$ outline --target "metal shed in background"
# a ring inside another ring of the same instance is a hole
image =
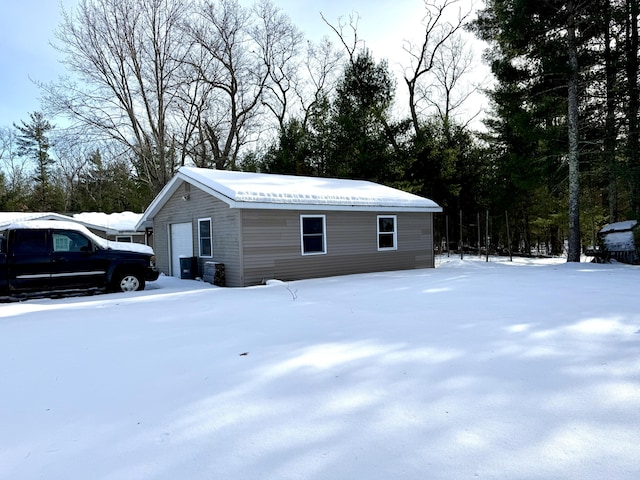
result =
[[[603,251],[603,255],[606,260],[614,259],[622,263],[635,264],[640,263],[640,258],[638,255],[635,238],[638,224],[637,220],[630,220],[628,221],[618,222],[606,225],[599,232],[599,236]]]

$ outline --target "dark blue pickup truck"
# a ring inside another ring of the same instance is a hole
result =
[[[0,233],[0,300],[18,299],[31,296],[49,296],[72,292],[113,291],[132,291],[144,289],[146,281],[155,281],[160,274],[154,265],[153,251],[149,246],[127,243],[111,242],[97,236],[81,225],[72,222],[52,221],[34,221],[13,224]]]

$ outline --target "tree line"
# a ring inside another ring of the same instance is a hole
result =
[[[579,253],[580,240],[593,243],[593,232],[605,223],[637,218],[640,211],[640,171],[638,118],[640,105],[638,83],[638,0],[546,0],[540,1],[488,0],[473,24],[474,32],[491,45],[486,55],[497,83],[489,92],[493,107],[486,122],[489,130],[486,140],[491,147],[492,163],[496,179],[493,202],[497,209],[509,209],[520,219],[520,235],[529,245],[535,237],[531,229],[543,227],[555,253],[561,251],[564,239],[569,239],[569,248],[574,256]]]
[[[44,110],[0,131],[0,154],[3,161],[0,203],[2,209],[141,211],[183,165],[277,173],[367,179],[430,197],[446,209],[438,219],[440,236],[447,220],[449,237],[480,245],[471,225],[479,212],[491,212],[491,246],[527,252],[543,243],[549,253],[560,253],[567,248],[572,259],[604,223],[636,217],[640,209],[640,177],[638,127],[638,0],[592,0],[554,1],[487,0],[475,18],[463,0],[425,0],[420,9],[422,35],[417,42],[404,41],[401,76],[394,76],[385,60],[378,61],[359,36],[357,14],[334,23],[322,17],[329,35],[318,42],[307,41],[288,16],[269,0],[246,6],[235,0],[81,0],[73,10],[64,12],[55,43],[70,76],[41,86]],[[495,79],[484,91],[491,101],[484,131],[475,132],[460,111],[470,93],[464,79],[473,73],[463,31],[471,31],[489,45],[485,55]],[[506,222],[510,222],[512,245],[507,245]],[[53,127],[52,119],[63,119],[64,128]]]

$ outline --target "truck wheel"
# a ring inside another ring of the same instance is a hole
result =
[[[114,286],[116,291],[127,292],[143,290],[145,287],[145,280],[138,274],[131,272],[121,275],[117,277],[118,281]]]

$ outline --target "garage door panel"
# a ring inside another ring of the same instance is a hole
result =
[[[177,223],[170,225],[171,235],[171,272],[172,276],[180,276],[180,257],[193,257],[193,229],[191,223]]]

